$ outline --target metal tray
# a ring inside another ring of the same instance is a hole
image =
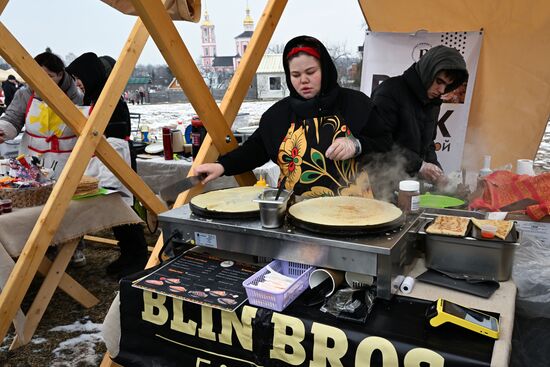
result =
[[[504,241],[499,239],[481,240],[472,236],[456,237],[440,235],[426,234],[424,238],[425,244],[426,260],[426,267],[457,274],[461,274],[476,277],[482,277],[499,281],[505,281],[509,279],[512,270],[514,253],[519,244],[517,242],[517,232],[514,225],[509,236],[515,236],[516,241]]]

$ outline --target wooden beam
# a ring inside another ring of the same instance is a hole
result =
[[[236,148],[238,144],[221,113],[196,65],[173,23],[160,0],[132,0],[134,7],[150,33],[156,44],[195,110],[203,122],[208,132],[213,137],[213,141],[219,153],[226,153]]]
[[[0,53],[11,65],[15,66],[24,79],[44,98],[48,104],[71,128],[76,135],[81,135],[87,120],[70,100],[35,62],[32,58],[1,22],[0,24]],[[105,118],[109,119],[118,101],[118,97],[122,92],[149,34],[139,19],[135,25],[122,53],[112,72],[106,85],[92,113],[100,110],[100,104],[108,106],[109,111],[105,110],[101,111],[100,119]],[[97,155],[102,161],[120,180],[148,209],[157,214],[167,210],[165,206],[144,182],[102,136],[104,129],[99,132],[96,128],[92,133],[100,137],[100,141],[97,147]],[[112,100],[107,103],[103,102],[104,97],[108,92]]]
[[[0,341],[4,338],[45,253],[55,234],[83,173],[92,155],[101,141],[108,145],[113,153],[112,159],[123,161],[102,136],[109,119],[127,80],[117,80],[115,73],[111,75],[87,123],[84,117],[69,99],[36,63],[5,27],[0,22],[0,51],[6,60],[16,67],[25,79],[75,132],[80,134],[72,153],[39,217],[3,290],[0,294]],[[126,48],[123,53],[132,54],[135,59],[141,50]],[[137,26],[132,31],[133,37],[139,30]]]
[[[246,95],[248,89],[253,79],[278,23],[287,4],[287,0],[269,0],[266,5],[248,46],[225,94],[220,106],[221,112],[228,123],[231,126]],[[188,174],[192,176],[195,167],[204,162],[212,162],[216,160],[219,154],[212,142],[210,135],[207,135],[195,160]],[[175,207],[182,205],[195,195],[203,191],[203,186],[196,186],[190,190],[180,194],[176,200]],[[257,180],[254,176],[252,185]]]
[[[1,15],[3,11],[8,3],[9,0],[0,0],[0,13]]]
[[[221,104],[221,111],[226,121],[233,122],[245,96],[249,85],[250,85],[276,27],[287,3],[287,0],[269,0],[261,17],[247,49],[224,97]],[[211,137],[207,135],[196,158],[193,163],[188,175],[192,175],[195,166],[204,162],[213,162],[217,158],[219,154],[214,145]],[[175,208],[185,204],[188,200],[196,194],[202,192],[203,188],[201,184],[191,189],[180,194],[176,200],[174,206]],[[158,256],[164,241],[161,233],[155,245],[146,267],[152,267],[158,263]]]
[[[10,347],[10,351],[28,343],[29,342],[45,312],[50,301],[62,278],[80,239],[75,239],[61,246],[60,250],[52,264],[44,280],[27,313],[23,333],[16,335]],[[99,299],[95,298],[95,304],[99,303]]]
[[[359,5],[361,9],[363,16],[367,25],[368,29],[370,29],[370,27],[367,18],[367,0],[358,0]]]
[[[84,240],[89,241],[116,246],[118,245],[118,241],[113,239],[96,236],[90,235],[85,235],[83,238]]]

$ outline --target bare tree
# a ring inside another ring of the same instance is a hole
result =
[[[327,49],[336,67],[338,74],[339,78],[338,79],[341,84],[346,84],[348,78],[347,71],[353,62],[353,59],[351,54],[347,47],[346,42],[341,42],[336,44],[330,45]]]
[[[283,43],[279,43],[277,44],[271,44],[268,46],[267,53],[276,54],[281,54],[283,53],[285,44]]]

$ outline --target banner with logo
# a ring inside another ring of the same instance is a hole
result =
[[[479,31],[465,32],[448,32],[436,33],[420,31],[415,33],[367,32],[364,47],[361,90],[369,96],[378,85],[390,77],[400,75],[432,47],[442,45],[455,48],[461,52],[466,62],[469,75],[468,82],[463,86],[444,96],[439,117],[437,136],[435,142],[438,159],[446,172],[460,171],[461,166],[470,107],[474,86],[483,33]]]
[[[153,269],[120,280],[120,342],[118,347],[111,345],[111,355],[117,354],[114,361],[124,366],[163,367],[191,366],[196,367],[287,367],[336,366],[357,367],[370,366],[385,367],[406,366],[490,366],[495,340],[450,324],[434,328],[429,325],[425,313],[431,302],[407,297],[394,296],[391,301],[377,300],[364,323],[358,323],[356,316],[366,313],[366,305],[361,306],[353,313],[344,312],[338,317],[319,311],[320,306],[307,306],[300,297],[281,313],[245,304],[231,312],[189,302],[133,287],[131,283]]]

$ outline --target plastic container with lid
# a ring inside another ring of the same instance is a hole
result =
[[[418,212],[419,208],[420,198],[420,185],[418,181],[410,180],[404,180],[399,182],[398,207],[405,213],[413,213]]]
[[[484,238],[491,239],[495,237],[497,231],[497,227],[494,225],[489,224],[485,224],[481,226],[481,236]]]

